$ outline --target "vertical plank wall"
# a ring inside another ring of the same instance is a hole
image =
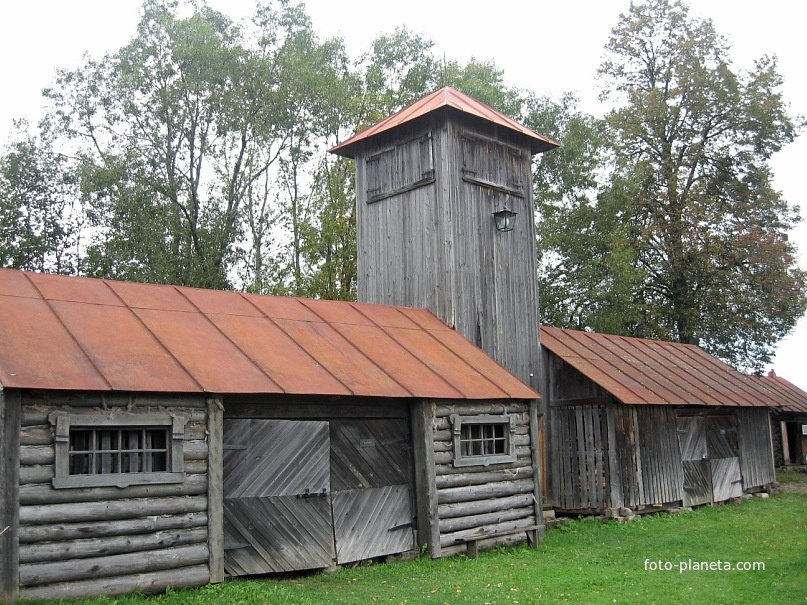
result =
[[[527,532],[542,524],[540,504],[535,495],[539,474],[535,472],[533,452],[531,447],[530,410],[527,402],[512,401],[505,403],[479,403],[459,402],[431,404],[431,440],[433,451],[436,509],[437,515],[433,539],[439,539],[439,548],[434,549],[434,555],[444,556],[465,552],[465,543],[470,540],[479,540],[480,549],[497,545],[524,541]],[[515,417],[515,448],[517,459],[512,463],[472,467],[455,467],[450,414],[471,415],[505,413]],[[418,515],[431,514],[419,507]]]
[[[776,481],[771,436],[771,428],[770,413],[768,409],[760,408],[744,408],[738,410],[739,448],[743,486],[745,490],[766,486]]]
[[[201,397],[154,397],[115,395],[92,395],[49,394],[41,398],[23,397],[19,454],[20,464],[19,491],[19,568],[20,596],[27,598],[83,597],[101,594],[112,595],[134,591],[157,592],[165,589],[204,584],[210,581],[208,540],[208,454],[206,401]],[[65,489],[54,489],[51,484],[54,459],[54,433],[47,419],[49,412],[60,410],[70,413],[102,414],[111,409],[134,412],[182,413],[189,417],[185,432],[184,450],[185,482],[177,484]]]
[[[536,252],[531,181],[531,158],[528,148],[519,149],[488,125],[432,117],[432,121],[397,128],[394,137],[379,137],[370,148],[356,157],[358,301],[424,307],[468,338],[530,386],[537,388],[540,360]],[[518,213],[513,232],[501,233],[496,230],[492,213],[506,206]],[[389,175],[386,191],[378,173]],[[483,142],[469,145],[470,140]]]

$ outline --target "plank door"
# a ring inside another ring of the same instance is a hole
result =
[[[347,419],[331,421],[331,447],[332,497],[337,563],[342,564],[407,551],[414,548],[410,458],[408,422],[404,419]]]
[[[224,471],[223,475],[225,550],[225,572],[231,576],[249,575],[328,567],[334,564],[335,554],[330,489],[329,427],[327,422],[247,419],[224,419]]]
[[[742,496],[742,479],[740,467],[737,420],[734,416],[722,416],[706,416],[705,423],[712,481],[713,497],[715,503]]]
[[[711,502],[713,493],[712,486],[712,471],[709,459],[704,417],[696,416],[678,416],[677,421],[677,431],[683,469],[683,506],[692,506]]]

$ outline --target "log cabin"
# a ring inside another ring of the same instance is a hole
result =
[[[33,273],[0,268],[0,573],[3,598],[58,598],[159,591],[214,582],[230,577],[321,568],[425,548],[433,556],[476,551],[477,545],[529,538],[537,545],[543,530],[538,454],[538,394],[426,310],[380,305],[276,297]]]

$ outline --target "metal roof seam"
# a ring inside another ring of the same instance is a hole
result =
[[[632,364],[638,373],[652,383],[652,387],[640,381],[641,386],[657,396],[663,403],[676,403],[675,401],[671,401],[668,395],[661,394],[661,390],[665,391],[670,395],[674,395],[674,392],[666,387],[648,372],[651,370],[657,376],[666,381],[669,381],[661,373],[654,370],[647,363],[643,364],[637,359],[635,359],[636,363]],[[617,337],[613,339],[614,345],[620,350],[633,357],[634,356],[625,345],[626,343],[625,337]]]
[[[330,376],[347,390],[350,394],[355,395],[355,392],[337,376],[332,372],[318,359],[310,352],[303,347],[298,345],[301,351],[315,362],[317,366],[321,368]],[[276,328],[282,332],[294,342],[294,338],[286,330],[264,311],[261,309],[245,296],[243,292],[237,293],[259,312],[262,316],[272,323]],[[305,324],[304,320],[289,319],[286,321],[299,321]],[[320,315],[313,313],[318,317],[322,320]]]
[[[423,366],[426,370],[430,372],[461,396],[462,392],[442,376],[436,372],[435,372],[425,364],[399,341],[391,332],[386,329],[386,327],[379,324],[372,319],[356,305],[350,302],[351,307],[353,308],[374,325],[396,342]],[[401,327],[400,330],[414,330],[418,329],[423,330],[423,327],[413,328]],[[399,313],[397,307],[392,307]]]
[[[179,295],[183,297],[192,307],[196,309],[198,314],[203,317],[212,327],[216,331],[240,353],[252,366],[272,384],[276,386],[283,394],[287,391],[280,385],[261,367],[235,342],[214,322],[210,318],[207,313],[203,312],[180,288],[173,286]]]
[[[595,350],[580,338],[576,338],[576,333],[569,336],[577,343],[587,351],[591,352],[594,356],[595,359],[600,359],[603,357],[597,354]],[[641,398],[640,394],[625,381],[614,378],[614,380],[622,386],[626,390],[632,393],[637,399]],[[582,334],[586,334],[585,332],[572,330],[569,332],[579,332]],[[622,371],[621,374],[625,374]]]
[[[719,386],[721,382],[716,373],[717,369],[724,372],[727,367],[729,371],[724,378],[730,377],[730,384],[732,392],[738,398],[747,402],[749,407],[754,407],[760,405],[758,399],[750,395],[746,386],[750,386],[742,379],[742,375],[735,369],[720,361],[716,358],[695,345],[691,345],[692,349],[681,348],[681,350],[687,354],[691,353],[702,363],[698,364],[702,367],[708,364],[710,378],[715,384]],[[760,394],[753,389],[750,390],[758,396]],[[720,392],[716,387],[714,392]],[[741,403],[735,403],[735,405],[741,406]]]
[[[165,353],[169,356],[194,384],[198,386],[200,392],[205,392],[204,386],[200,384],[193,375],[181,362],[163,342],[159,339],[155,333],[150,330],[148,326],[139,315],[135,312],[133,307],[126,302],[109,282],[111,280],[103,279],[103,283],[110,289],[127,310],[143,328],[147,333],[151,335],[154,340]],[[169,286],[175,290],[177,289],[173,286]]]
[[[39,295],[50,311],[71,339],[82,353],[88,362],[107,386],[109,391],[114,391],[112,385],[108,379],[98,366],[95,361],[74,335],[64,322],[60,315],[55,310],[50,300],[45,297],[41,290],[26,272],[22,273]]]
[[[676,372],[677,381],[673,384],[677,387],[681,388],[687,395],[693,399],[699,399],[697,386],[690,378],[692,374],[683,370],[683,373]],[[665,348],[665,350],[672,350],[676,347],[664,347],[661,345],[655,346],[659,341],[648,341],[644,339],[638,339],[637,346],[641,346],[645,347],[647,356],[658,360],[660,353],[657,349]],[[670,402],[682,405],[692,405],[691,401]],[[676,369],[681,370],[686,369],[676,365]],[[660,359],[663,361],[663,357]]]
[[[499,391],[506,397],[510,397],[510,394],[502,389],[499,385],[495,383],[487,376],[481,373],[467,361],[460,357],[436,338],[432,330],[424,328],[423,331],[427,333],[431,339],[435,340],[436,344],[449,352],[449,353],[460,361],[464,365],[494,387],[495,389]],[[455,390],[463,391],[453,384],[449,383]],[[492,361],[502,367],[496,360],[491,357]],[[475,343],[469,343],[473,346],[476,347]]]
[[[340,332],[334,328],[334,331],[344,340],[346,344],[357,352],[379,370],[382,374],[386,376],[393,382],[402,388],[407,393],[414,398],[415,396],[413,392],[394,377],[391,375],[374,360],[352,343]],[[323,323],[331,324],[334,322],[329,322],[319,313],[312,307],[315,305],[305,305],[308,309],[323,321]],[[366,318],[366,315],[362,313],[352,305],[349,301],[348,304]],[[369,318],[368,319],[374,326],[379,327],[374,321]]]

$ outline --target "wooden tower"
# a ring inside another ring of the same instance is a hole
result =
[[[558,146],[555,142],[524,127],[506,116],[452,88],[443,88],[349,139],[329,151],[356,160],[358,271],[358,300],[365,302],[425,307],[460,332],[533,388],[538,389],[540,354],[539,315],[531,156]],[[498,225],[506,219],[515,219],[511,225]]]

